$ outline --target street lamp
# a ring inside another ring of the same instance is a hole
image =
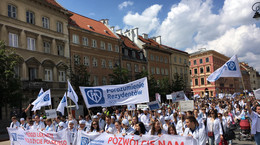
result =
[[[255,10],[255,13],[253,17],[254,18],[258,20],[260,19],[260,12],[259,14],[260,8],[260,2],[257,2],[253,4],[252,9],[254,12]]]

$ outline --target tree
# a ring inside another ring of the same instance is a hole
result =
[[[171,90],[176,92],[177,91],[181,91],[185,89],[185,83],[182,76],[181,76],[177,73],[175,73],[174,76],[174,80],[172,82],[172,86]]]
[[[148,77],[148,71],[144,70],[140,72],[135,75],[136,80],[139,79],[146,77]]]
[[[7,111],[8,104],[11,107],[16,107],[20,106],[21,108],[22,95],[21,82],[18,76],[17,77],[14,70],[15,66],[19,64],[20,57],[19,56],[15,54],[14,50],[10,48],[6,48],[5,43],[0,41],[0,101],[0,105],[5,107]]]
[[[117,84],[121,84],[128,83],[128,70],[119,66],[117,66],[113,69],[113,73],[111,74],[109,74],[109,76],[112,80],[110,83],[114,85]]]

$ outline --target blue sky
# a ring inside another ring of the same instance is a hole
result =
[[[151,37],[160,35],[162,38],[162,43],[169,46],[186,51],[190,53],[197,51],[201,48],[212,49],[224,54],[229,57],[233,56],[234,54],[238,54],[239,61],[243,61],[248,63],[259,71],[260,71],[260,64],[258,60],[260,57],[260,21],[257,21],[252,18],[254,14],[251,8],[254,3],[259,0],[125,0],[57,0],[61,5],[67,9],[96,20],[105,19],[109,19],[109,25],[125,30],[137,27],[139,28],[139,34],[146,33]]]

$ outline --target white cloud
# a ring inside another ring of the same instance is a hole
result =
[[[159,27],[159,20],[157,17],[158,14],[162,7],[162,5],[155,4],[148,8],[143,11],[142,14],[129,12],[128,13],[126,16],[124,16],[123,20],[126,25],[127,28],[138,27],[140,32],[149,33],[153,30],[154,30]]]
[[[124,7],[131,6],[134,4],[132,1],[124,1],[124,2],[118,5],[118,7],[121,11]]]

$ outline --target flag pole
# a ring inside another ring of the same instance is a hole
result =
[[[55,132],[55,128],[53,118],[51,118],[52,123],[53,127],[53,131]],[[49,109],[52,109],[52,105],[51,106],[50,104]],[[57,113],[57,112],[56,111],[56,113]]]

